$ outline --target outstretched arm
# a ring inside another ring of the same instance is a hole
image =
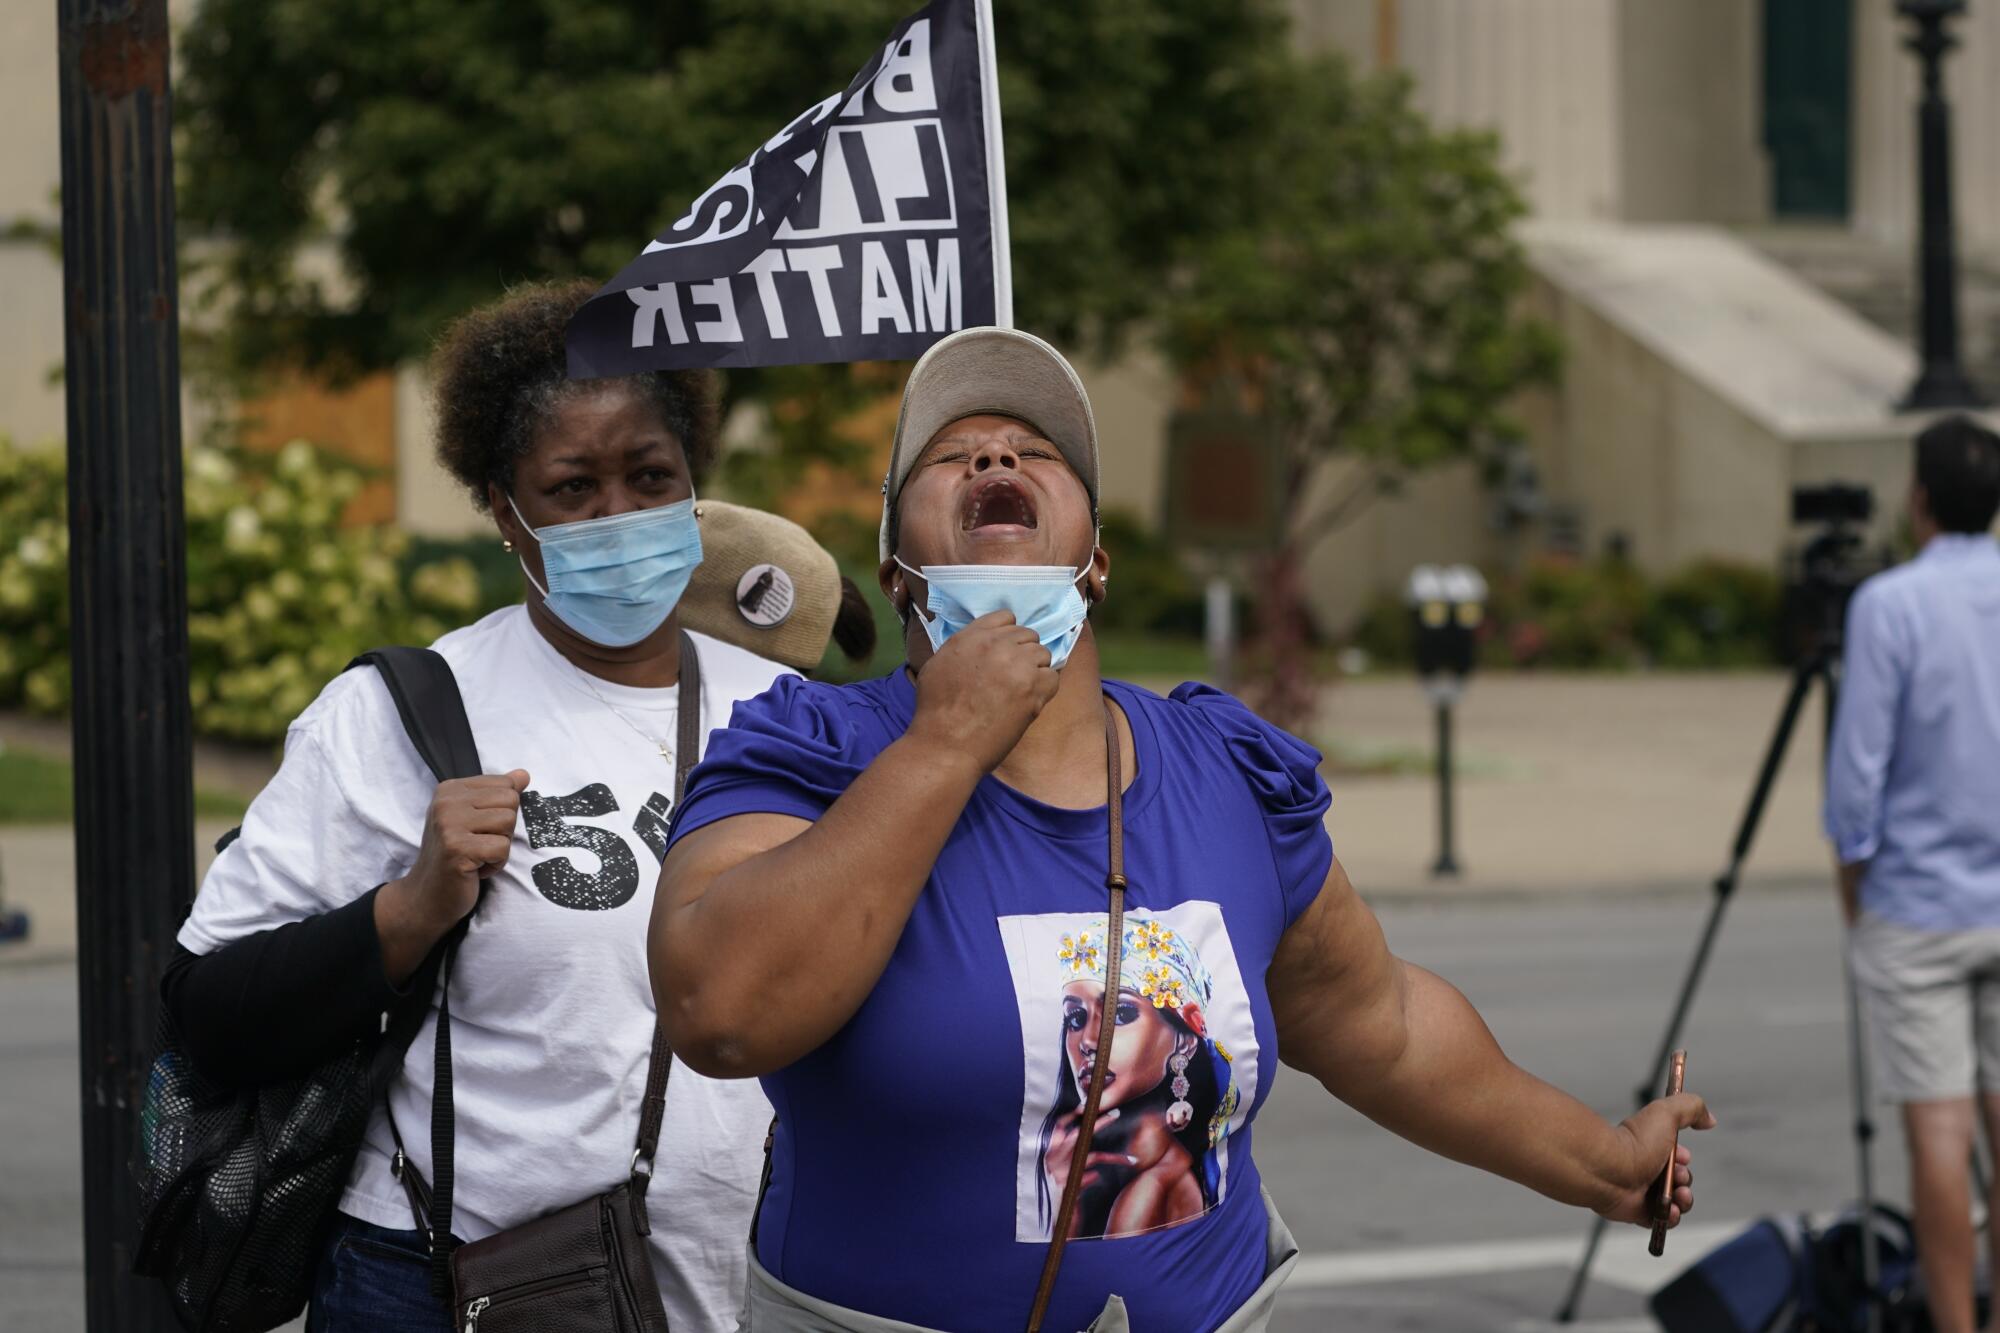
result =
[[[1715,1122],[1700,1098],[1688,1093],[1657,1101],[1615,1126],[1573,1097],[1525,1072],[1508,1060],[1469,1001],[1444,980],[1389,953],[1379,924],[1335,860],[1320,894],[1285,934],[1267,977],[1283,1060],[1320,1080],[1330,1092],[1381,1125],[1427,1149],[1513,1180],[1550,1197],[1622,1221],[1649,1224],[1656,1220],[1648,1196],[1666,1160],[1677,1128],[1709,1129]],[[1671,1226],[1693,1205],[1689,1150],[1679,1151]]]

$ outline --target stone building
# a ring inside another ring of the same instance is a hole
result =
[[[1470,559],[1501,566],[1539,545],[1625,546],[1643,566],[1663,570],[1705,554],[1772,562],[1788,543],[1787,488],[1842,477],[1876,489],[1878,536],[1892,530],[1906,485],[1911,421],[1895,409],[1913,378],[1916,60],[1900,47],[1907,25],[1885,0],[1293,0],[1298,40],[1341,48],[1363,64],[1407,69],[1419,103],[1439,124],[1493,128],[1535,214],[1522,233],[1538,278],[1533,303],[1567,341],[1563,385],[1528,406],[1541,521],[1509,526],[1467,469],[1430,478],[1328,542],[1313,560],[1315,598],[1325,620],[1336,623],[1419,559]],[[1971,0],[1945,73],[1954,111],[1954,155],[1967,348],[1975,375],[2000,386],[2000,4]]]

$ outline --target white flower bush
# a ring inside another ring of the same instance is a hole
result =
[[[363,483],[361,469],[304,441],[293,441],[274,455],[202,445],[189,448],[184,461],[191,703],[198,733],[259,743],[281,738],[286,726],[357,653],[385,643],[425,643],[485,610],[476,569],[460,556],[404,567],[408,539],[393,527],[344,524],[341,517]],[[69,697],[67,529],[62,448],[21,448],[0,434],[0,705],[54,714],[66,711]]]

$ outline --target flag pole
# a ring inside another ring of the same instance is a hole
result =
[[[1003,136],[991,0],[974,0],[975,16],[981,72],[982,104],[988,175],[991,182],[992,234],[996,326],[1011,327],[1013,323],[1011,256]]]

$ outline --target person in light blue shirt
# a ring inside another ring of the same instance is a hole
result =
[[[2000,548],[1990,531],[2000,504],[2000,438],[1967,417],[1953,416],[1919,434],[1908,516],[1921,553],[1912,561],[1865,581],[1849,605],[1842,686],[1829,752],[1824,823],[1835,850],[1854,975],[1867,1015],[1883,1094],[1901,1104],[1909,1145],[1919,1254],[1938,1333],[1972,1333],[1974,1247],[1967,1165],[1978,1120],[1984,1120],[1990,1142],[2000,1143]],[[2000,1272],[2000,1229],[1994,1229],[1995,1269]],[[2000,1187],[1990,1204],[2000,1217]]]

